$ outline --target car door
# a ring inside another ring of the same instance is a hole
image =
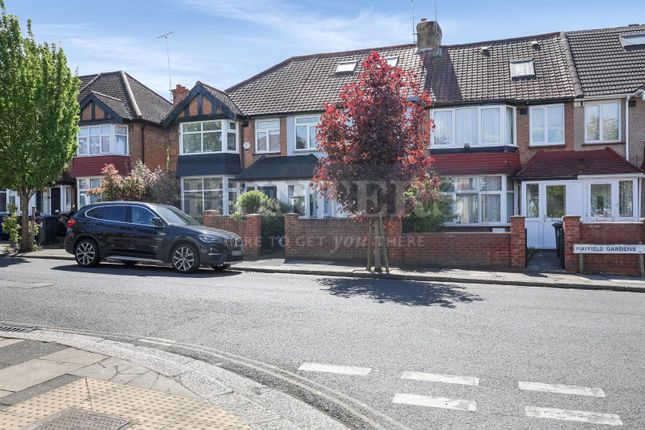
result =
[[[162,245],[162,243],[166,236],[166,226],[156,226],[153,220],[160,217],[145,206],[130,205],[130,244],[133,250],[134,255],[140,258],[159,260],[158,252]]]
[[[127,251],[126,234],[127,207],[123,205],[107,205],[103,206],[98,206],[87,211],[85,215],[88,220],[90,232],[98,241],[99,247],[103,256],[120,255]]]

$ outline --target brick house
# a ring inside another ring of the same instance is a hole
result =
[[[171,157],[171,168],[175,168],[176,156],[168,138],[168,131],[162,125],[172,106],[168,101],[123,71],[80,76],[81,84],[79,96],[80,114],[78,141],[79,145],[77,154],[72,160],[68,169],[60,180],[45,190],[37,192],[28,206],[43,214],[54,214],[58,211],[66,212],[96,201],[99,196],[89,196],[88,189],[99,187],[102,168],[107,164],[114,164],[120,173],[127,173],[136,161],[140,160],[151,169],[159,167],[166,168],[167,155]],[[10,204],[19,205],[18,198],[11,190],[3,190],[0,194],[0,210]]]

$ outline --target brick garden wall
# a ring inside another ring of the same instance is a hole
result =
[[[565,249],[565,270],[572,272],[579,272],[579,255],[573,253],[573,244],[637,244],[645,242],[645,226],[643,222],[614,223],[582,223],[579,216],[565,216],[564,221]],[[583,258],[584,273],[603,273],[633,275],[640,275],[640,259],[638,255],[626,254],[585,254]]]
[[[222,216],[216,211],[204,211],[202,217],[203,226],[225,230],[236,234],[242,238],[244,247],[245,257],[256,258],[260,255],[261,247],[261,217],[258,215],[248,215],[241,219],[236,219],[226,216]]]

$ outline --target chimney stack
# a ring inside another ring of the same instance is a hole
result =
[[[172,96],[172,101],[174,107],[178,104],[188,95],[189,91],[185,86],[178,84],[177,84],[175,89],[171,90]]]
[[[428,53],[433,57],[441,56],[442,31],[437,21],[429,21],[425,18],[421,18],[420,22],[416,25],[417,33],[417,45],[419,54],[424,54]]]

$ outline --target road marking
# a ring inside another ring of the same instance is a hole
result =
[[[603,389],[599,388],[576,386],[557,384],[551,384],[532,382],[525,382],[521,381],[517,383],[520,390],[546,392],[551,393],[576,395],[605,398],[605,395]]]
[[[466,376],[446,375],[436,374],[421,372],[417,372],[405,371],[401,377],[403,379],[417,380],[419,381],[436,382],[465,385],[478,386],[479,384],[479,378]]]
[[[396,393],[392,402],[393,403],[427,407],[447,409],[469,411],[473,412],[477,410],[476,403],[475,401],[459,399],[452,399],[440,397],[433,398],[433,397],[411,394]]]
[[[329,364],[311,363],[306,362],[302,364],[298,370],[300,371],[317,372],[331,373],[348,375],[352,375],[365,376],[371,372],[371,368],[345,366],[333,365]]]
[[[614,414],[611,414],[592,412],[560,409],[526,406],[525,409],[526,416],[531,417],[553,419],[565,421],[571,421],[618,426],[622,426],[623,424],[619,416]]]

